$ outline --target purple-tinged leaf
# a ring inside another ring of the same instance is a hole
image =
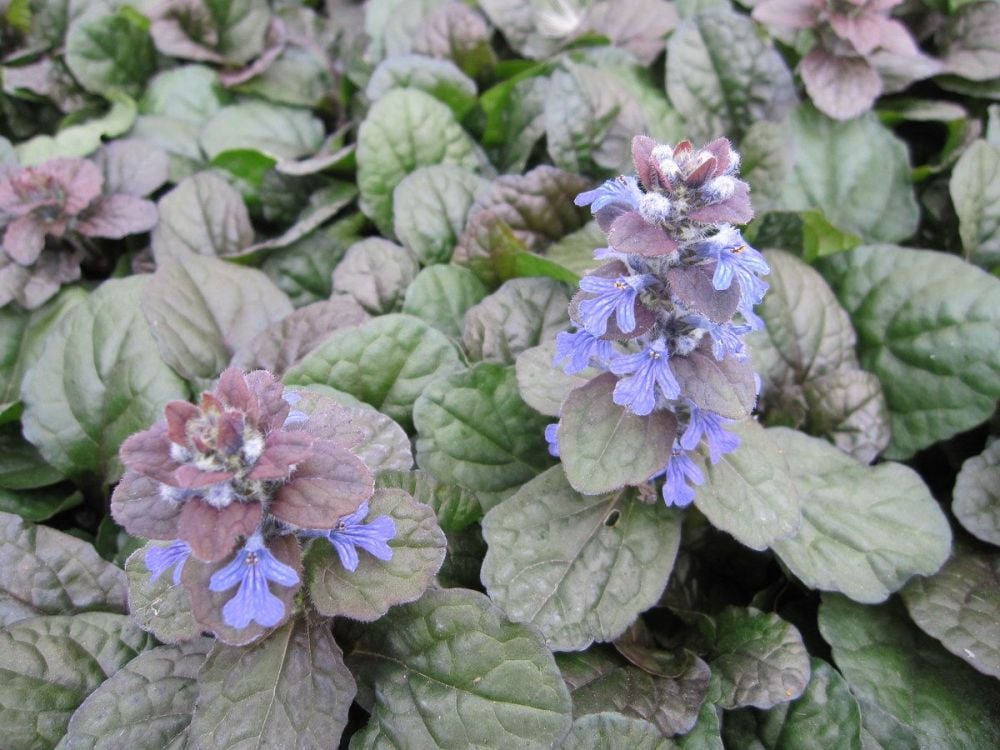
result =
[[[632,211],[623,214],[614,220],[610,227],[608,237],[610,245],[621,252],[630,254],[634,253],[648,257],[652,257],[670,254],[677,249],[678,243],[662,228],[648,223],[638,212]]]
[[[697,350],[688,355],[674,357],[670,360],[673,373],[681,387],[681,391],[700,408],[711,411],[730,419],[741,419],[749,415],[756,402],[756,387],[753,368],[749,359],[742,361],[731,356],[719,362],[711,355]]]
[[[260,525],[263,514],[260,502],[242,502],[235,500],[225,507],[215,508],[195,495],[182,503],[178,517],[176,537],[190,544],[193,557],[185,565],[185,571],[195,560],[211,563],[224,559],[232,552],[241,537],[249,537]]]
[[[869,109],[882,90],[882,81],[878,73],[865,58],[857,56],[837,56],[818,45],[802,59],[799,69],[807,91],[818,109],[835,119],[846,120],[857,116]]]
[[[740,294],[738,284],[732,284],[725,290],[716,290],[712,281],[714,270],[711,266],[678,266],[670,268],[665,275],[673,295],[690,310],[700,313],[717,323],[725,323],[730,321],[739,304]]]
[[[102,170],[104,177],[104,190],[106,194],[124,193],[135,197],[146,197],[166,183],[169,176],[169,158],[166,152],[145,142],[132,139],[115,140],[102,148],[94,157],[94,161]]]
[[[86,236],[116,239],[121,239],[128,235],[150,231],[157,224],[158,214],[154,202],[123,193],[119,193],[99,198],[91,205],[74,226],[75,230]]]
[[[30,266],[38,259],[44,248],[47,225],[33,214],[29,214],[16,219],[8,225],[3,237],[3,250],[12,260],[23,266]]]
[[[301,528],[320,529],[332,529],[341,517],[354,512],[363,501],[370,497],[374,489],[374,478],[362,460],[348,450],[328,440],[320,440],[313,444],[313,454],[297,468],[290,482],[279,489],[268,511],[278,518]]]

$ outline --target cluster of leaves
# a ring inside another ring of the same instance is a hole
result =
[[[160,2],[9,0],[0,18],[0,227],[0,706],[4,748],[142,748],[371,747],[906,748],[991,749],[999,745],[1000,435],[995,416],[1000,376],[1000,3],[930,0],[922,3],[692,0],[327,0],[164,0]],[[581,410],[605,431],[601,459],[586,466],[596,484],[582,486],[571,445],[552,457],[544,431],[568,399],[582,400],[597,371],[568,374],[553,364],[557,335],[571,328],[571,298],[608,238],[576,197],[631,169],[634,134],[672,145],[727,137],[740,153],[756,216],[743,233],[770,267],[761,328],[745,338],[761,386],[755,416],[731,426],[740,446],[713,462],[692,452],[705,477],[690,508],[665,507],[640,421],[621,408]],[[283,569],[264,579],[262,619],[225,621],[238,582],[213,592],[214,573],[247,568],[256,529]],[[235,373],[260,370],[293,401],[291,416],[265,424],[230,397]],[[351,572],[330,534],[356,520],[367,497],[369,522],[392,518],[391,559],[361,551]],[[201,499],[206,486],[230,485],[240,513]],[[174,578],[164,561],[175,539],[196,551]],[[241,440],[221,452],[207,450],[205,426]],[[271,436],[273,454],[243,449]],[[184,429],[155,426],[165,412]]]

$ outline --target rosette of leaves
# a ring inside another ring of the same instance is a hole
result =
[[[891,17],[889,12],[903,0],[766,0],[753,6],[753,18],[769,27],[792,30],[808,29],[814,32],[815,42],[800,63],[799,70],[809,96],[818,108],[831,117],[844,120],[854,118],[871,108],[876,98],[888,87],[882,71],[905,70],[908,84],[939,72],[940,66],[921,52],[910,32],[902,22]]]
[[[713,465],[739,445],[739,438],[725,427],[749,416],[756,400],[757,383],[741,336],[764,325],[753,309],[769,287],[760,277],[770,271],[762,255],[746,243],[734,225],[752,219],[747,184],[736,177],[739,158],[725,138],[697,150],[686,140],[671,148],[640,135],[633,140],[632,150],[638,176],[616,178],[576,197],[578,205],[590,205],[598,224],[608,233],[609,247],[594,254],[603,264],[583,277],[569,310],[578,331],[557,336],[556,359],[570,376],[592,369],[602,371],[567,397],[557,426],[548,430],[554,453],[561,455],[569,483],[580,493],[597,494],[663,477],[662,495],[667,505],[686,506],[696,497],[692,486],[705,481],[701,470],[688,454],[705,443]],[[613,442],[631,454],[628,461],[616,461],[605,448]]]
[[[157,152],[143,163],[148,172],[126,174],[122,164],[130,158],[131,144],[123,141],[110,146],[99,155],[102,165],[86,159],[62,158],[51,159],[39,165],[9,170],[0,181],[0,222],[5,226],[0,257],[0,307],[14,300],[24,308],[35,309],[55,295],[61,285],[80,279],[82,264],[110,269],[109,260],[93,241],[97,238],[121,239],[129,235],[150,231],[157,222],[156,205],[144,198],[166,180],[166,158]]]

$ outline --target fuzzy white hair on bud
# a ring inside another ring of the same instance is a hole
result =
[[[264,437],[260,434],[255,432],[248,432],[244,437],[242,449],[242,455],[246,464],[251,465],[255,464],[263,452],[265,445]]]
[[[669,221],[673,213],[674,206],[668,198],[660,193],[650,192],[642,195],[638,201],[638,210],[643,219],[652,224],[657,225]]]
[[[193,458],[192,452],[187,447],[179,445],[171,442],[169,450],[171,459],[177,463],[181,463],[181,464],[190,462]]]

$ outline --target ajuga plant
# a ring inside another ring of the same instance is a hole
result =
[[[609,247],[594,252],[601,265],[583,277],[569,309],[578,330],[557,335],[556,360],[568,374],[593,373],[593,378],[565,403],[559,422],[546,431],[553,451],[562,458],[570,484],[583,493],[604,492],[624,485],[662,479],[662,496],[667,505],[689,506],[705,476],[691,454],[704,444],[712,464],[739,445],[739,438],[725,427],[751,414],[758,388],[743,336],[764,325],[752,308],[761,301],[769,285],[760,278],[770,272],[763,256],[746,242],[735,225],[752,219],[748,185],[737,177],[739,157],[724,137],[698,149],[686,140],[671,148],[642,135],[633,140],[632,149],[637,175],[618,177],[576,197],[576,205],[589,205],[600,227],[608,234]],[[608,427],[608,410],[618,408],[620,418],[636,423],[631,434],[641,438],[639,461],[610,469],[595,451]]]

